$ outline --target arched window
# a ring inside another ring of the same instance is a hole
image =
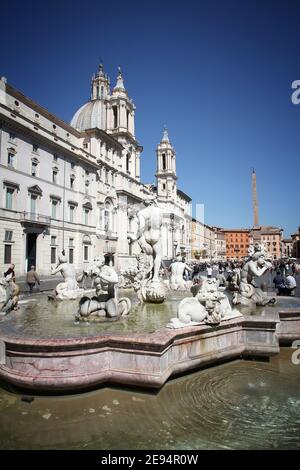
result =
[[[83,261],[86,262],[90,261],[91,255],[90,250],[91,252],[91,239],[89,235],[84,235],[83,238]]]
[[[162,169],[165,170],[166,170],[166,156],[164,152],[162,155]]]
[[[103,99],[104,97],[104,86],[101,86],[100,93],[100,98]]]
[[[113,209],[113,205],[111,200],[106,200],[104,207],[104,227],[103,227],[105,231],[114,231],[114,224]]]

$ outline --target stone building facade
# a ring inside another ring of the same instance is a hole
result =
[[[291,235],[292,243],[292,257],[299,259],[300,259],[300,228],[299,226],[298,231]]]
[[[283,229],[273,226],[260,226],[258,227],[254,227],[251,231],[250,235],[252,243],[262,243],[265,247],[267,251],[268,255],[271,259],[280,259],[282,256],[282,237]]]
[[[198,259],[204,261],[209,261],[216,260],[221,261],[226,259],[226,246],[225,235],[221,229],[217,227],[212,226],[205,224],[194,218],[192,220],[192,241],[191,243],[192,259]]]
[[[287,258],[292,257],[293,247],[293,243],[292,238],[284,238],[286,239],[282,239],[282,257]]]
[[[220,230],[225,234],[226,248],[226,259],[237,259],[242,258],[248,255],[248,250],[250,242],[250,230],[242,228],[236,228],[230,229],[225,228]]]
[[[4,242],[0,246],[0,271],[4,272],[10,263],[15,263],[17,275],[25,274],[32,264],[40,274],[48,275],[52,267],[57,264],[59,254],[64,250],[69,261],[79,271],[89,264],[98,253],[104,253],[108,262],[114,263],[118,269],[134,264],[136,255],[139,251],[137,244],[130,244],[128,238],[134,219],[134,214],[142,205],[144,198],[156,192],[164,215],[163,258],[172,257],[172,246],[189,257],[191,233],[189,209],[190,198],[178,189],[171,193],[161,194],[161,178],[157,178],[159,190],[140,182],[140,159],[142,148],[135,136],[135,106],[125,88],[122,74],[119,69],[116,85],[111,92],[109,79],[101,64],[99,70],[92,78],[91,97],[75,114],[69,125],[9,85],[3,76],[0,81],[0,195],[0,236]],[[168,221],[174,221],[174,230],[170,233]],[[168,242],[172,235],[172,245]]]
[[[213,227],[215,238],[215,250],[214,257],[216,260],[225,261],[226,259],[226,239],[225,234],[220,227]]]

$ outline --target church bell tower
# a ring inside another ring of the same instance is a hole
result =
[[[174,149],[169,139],[168,132],[166,128],[164,128],[162,140],[158,145],[156,150],[157,156],[157,170],[156,174],[157,182],[157,193],[158,199],[165,200],[175,200],[177,192],[177,187],[176,180],[177,182],[176,169],[176,154]]]

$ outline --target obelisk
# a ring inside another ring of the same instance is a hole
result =
[[[252,194],[253,204],[254,222],[254,227],[258,227],[259,225],[258,206],[257,191],[256,178],[256,174],[254,169],[253,167],[252,178]]]

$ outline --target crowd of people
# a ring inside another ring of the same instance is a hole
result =
[[[192,280],[194,285],[198,285],[203,276],[216,278],[220,286],[232,288],[233,290],[238,288],[240,281],[240,275],[244,265],[248,260],[229,260],[225,261],[199,262],[187,262],[187,265],[193,270],[190,272],[186,270],[184,274],[185,281]],[[300,262],[295,260],[273,260],[270,271],[272,278],[272,283],[277,291],[277,295],[294,295],[297,286],[296,275],[300,273]],[[163,277],[168,277],[170,268],[163,268],[161,273]]]
[[[190,269],[186,269],[184,273],[184,278],[186,281],[191,280],[195,285],[199,284],[202,276],[215,277],[218,281],[219,285],[225,287],[232,286],[233,288],[238,287],[240,279],[240,274],[243,267],[247,260],[228,260],[226,261],[198,262],[196,261],[186,262]],[[294,295],[297,286],[296,275],[300,273],[300,261],[292,260],[273,260],[271,269],[272,281],[276,290],[278,295]],[[35,266],[31,266],[30,270],[26,273],[26,281],[29,291],[31,295],[35,286],[40,284],[40,279],[35,269]],[[12,263],[4,274],[4,277],[11,277],[14,282],[16,277],[15,272],[15,265]],[[170,274],[170,266],[161,268],[160,276],[168,278]]]

